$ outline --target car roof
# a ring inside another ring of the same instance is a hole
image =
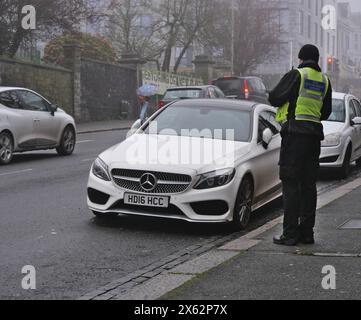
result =
[[[2,92],[12,90],[27,90],[29,89],[18,87],[14,87],[0,86],[0,92]]]
[[[205,89],[211,87],[216,87],[212,85],[203,85],[201,86],[184,86],[168,88],[167,91],[184,90],[194,90]]]
[[[181,107],[184,106],[204,107],[223,108],[233,109],[235,110],[250,111],[254,110],[259,104],[258,103],[242,100],[220,99],[189,99],[185,100],[178,100],[171,104],[171,106]]]
[[[225,79],[229,80],[236,79],[246,80],[249,79],[257,79],[262,81],[262,79],[258,77],[254,76],[225,76],[221,77],[215,80],[215,81]]]

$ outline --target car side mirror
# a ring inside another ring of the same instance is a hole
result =
[[[53,116],[55,115],[55,113],[58,109],[59,108],[58,105],[54,104],[51,104],[50,107],[50,111]]]
[[[357,117],[353,119],[352,120],[351,122],[353,126],[356,125],[357,126],[361,125],[361,117]]]
[[[129,137],[133,135],[142,127],[142,123],[141,119],[138,119],[132,126],[127,136]]]
[[[265,149],[268,149],[269,145],[271,142],[273,138],[273,134],[271,130],[271,129],[268,128],[263,131],[262,140],[262,144]]]

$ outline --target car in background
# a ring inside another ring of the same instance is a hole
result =
[[[229,98],[232,98],[242,100],[246,100],[253,101],[270,105],[268,100],[269,96],[268,92],[264,83],[261,78],[255,77],[248,77],[228,76],[222,77],[212,81],[212,84],[216,86],[221,89],[224,94]]]
[[[322,148],[320,162],[322,168],[334,168],[338,170],[341,178],[347,178],[350,173],[351,163],[356,161],[359,166],[361,163],[361,105],[359,100],[352,95],[341,93],[333,93],[333,112],[327,121],[323,121],[325,135],[325,139],[322,143]]]
[[[152,116],[143,126],[138,119],[132,129],[135,133],[123,142],[100,154],[90,170],[88,186],[88,207],[99,218],[105,219],[114,215],[128,215],[172,219],[200,223],[217,223],[232,222],[235,228],[242,229],[247,228],[252,211],[257,209],[280,197],[282,193],[278,170],[278,163],[281,144],[280,125],[275,121],[276,113],[271,106],[251,102],[226,99],[197,99],[177,101],[169,104]],[[171,163],[164,161],[170,151],[175,153]],[[193,154],[199,151],[204,162]],[[184,161],[186,156],[195,161]],[[232,136],[228,136],[228,129],[232,131]]]
[[[169,103],[176,100],[187,99],[221,99],[226,98],[224,94],[220,89],[215,86],[211,85],[204,86],[198,86],[176,87],[168,89],[165,94],[162,100],[159,101],[158,108],[162,108]]]
[[[0,87],[0,164],[10,164],[14,153],[38,150],[56,149],[59,155],[65,156],[73,154],[76,142],[76,126],[73,118],[64,111],[34,91],[22,88]]]

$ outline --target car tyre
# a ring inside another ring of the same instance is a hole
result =
[[[234,229],[238,231],[246,229],[249,224],[251,217],[254,191],[253,182],[251,178],[248,176],[243,179],[243,180],[239,189],[234,210],[233,219],[233,225]]]
[[[339,172],[339,175],[341,179],[346,179],[349,177],[351,170],[351,161],[352,151],[351,146],[349,146],[346,152],[345,158],[342,166]]]
[[[58,154],[62,156],[67,156],[71,155],[74,151],[76,142],[76,134],[74,128],[71,126],[67,126],[63,132],[59,147],[56,148]]]
[[[2,132],[0,135],[0,164],[2,165],[6,165],[8,164],[12,161],[14,149],[14,144],[13,139],[10,133],[6,132]]]

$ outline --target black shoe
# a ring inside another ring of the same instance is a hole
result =
[[[301,236],[299,240],[300,243],[304,245],[313,245],[315,244],[315,240],[314,236]]]
[[[274,244],[278,245],[289,246],[296,246],[298,244],[298,240],[297,239],[287,238],[286,237],[282,235],[283,236],[275,236],[273,240]]]

